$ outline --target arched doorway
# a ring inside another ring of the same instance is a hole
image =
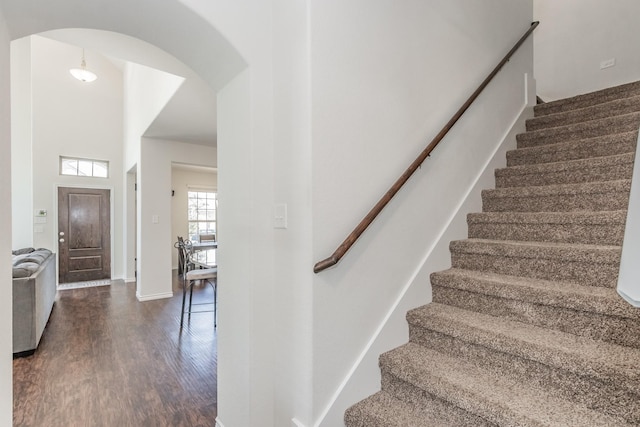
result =
[[[2,6],[12,38],[16,39],[27,35],[60,28],[98,28],[132,36],[147,41],[172,54],[188,65],[210,85],[214,90],[218,90],[226,84],[246,66],[239,54],[217,31],[179,2],[169,0],[158,2],[139,2],[144,4],[140,9],[145,12],[154,11],[159,13],[142,13],[138,16],[131,9],[131,4],[124,2],[114,2],[109,5],[109,11],[83,9],[79,10],[72,5],[58,4],[54,5],[42,4],[34,5],[26,2],[12,1],[3,2]],[[180,22],[181,31],[176,33],[175,22]],[[144,165],[137,165],[140,174]],[[150,264],[154,265],[154,259],[147,258]],[[215,57],[215,61],[204,59],[211,57]],[[165,27],[167,31],[158,30]]]

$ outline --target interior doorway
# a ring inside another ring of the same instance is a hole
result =
[[[106,279],[111,279],[111,234],[110,203],[111,191],[107,189],[58,187],[58,243],[59,265],[59,284]]]

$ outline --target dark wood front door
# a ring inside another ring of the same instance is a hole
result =
[[[65,283],[105,279],[110,278],[111,269],[110,250],[110,190],[60,187],[58,191],[58,225],[59,253],[59,283]]]

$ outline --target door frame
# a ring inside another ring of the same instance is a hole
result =
[[[53,194],[54,192],[53,202],[53,214],[52,221],[54,225],[53,227],[53,241],[57,247],[59,235],[58,222],[58,208],[58,192],[60,187],[73,188],[81,188],[92,189],[109,190],[110,216],[110,242],[111,272],[110,270],[111,281],[119,279],[114,276],[114,255],[115,243],[114,239],[115,235],[114,228],[114,187],[109,185],[83,185],[76,183],[60,183],[58,182],[54,183]],[[57,256],[56,265],[56,286],[59,286],[59,256]]]

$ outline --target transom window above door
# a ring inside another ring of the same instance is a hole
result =
[[[104,178],[108,178],[109,174],[109,163],[108,161],[60,156],[60,174],[63,175]]]

